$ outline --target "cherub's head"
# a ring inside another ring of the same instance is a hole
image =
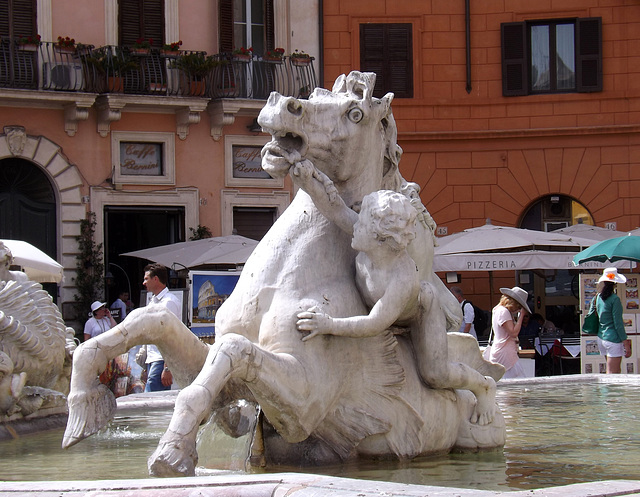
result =
[[[392,249],[397,251],[405,249],[416,236],[416,230],[415,223],[417,212],[407,197],[399,193],[388,190],[379,190],[366,195],[363,199],[358,223],[371,234],[376,241],[388,244]],[[354,239],[356,229],[354,226]]]

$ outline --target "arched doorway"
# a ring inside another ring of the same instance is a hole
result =
[[[39,167],[28,160],[14,157],[0,160],[0,238],[24,240],[40,249],[53,258],[57,260],[56,202],[54,189],[48,177]],[[57,286],[53,283],[46,283],[42,285],[52,296],[57,302]]]
[[[534,306],[531,311],[540,314],[565,333],[574,334],[579,332],[579,316],[578,279],[579,269],[547,269],[545,270],[522,271],[518,276],[519,285],[534,296]],[[539,199],[529,207],[522,217],[519,227],[529,229],[541,231],[552,231],[577,224],[594,224],[593,219],[586,207],[579,202],[567,196],[559,195],[549,195]]]

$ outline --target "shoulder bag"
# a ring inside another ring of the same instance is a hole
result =
[[[599,331],[599,318],[596,307],[595,302],[598,297],[598,294],[594,299],[592,299],[590,308],[588,314],[585,316],[582,328],[582,333],[589,335],[597,335]]]

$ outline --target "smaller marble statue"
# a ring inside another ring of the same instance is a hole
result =
[[[482,425],[492,422],[496,408],[495,399],[496,384],[493,378],[484,376],[466,364],[449,361],[447,337],[444,312],[429,312],[434,305],[439,305],[437,293],[429,282],[420,281],[416,264],[407,251],[407,247],[416,236],[416,219],[418,212],[409,198],[400,193],[384,190],[372,192],[363,198],[359,214],[346,206],[329,178],[316,169],[309,160],[296,164],[292,173],[295,182],[309,194],[320,211],[353,237],[351,246],[359,252],[356,258],[356,284],[370,311],[368,315],[337,318],[331,317],[316,306],[298,314],[297,328],[302,332],[311,332],[302,339],[307,340],[321,334],[327,334],[351,337],[366,337],[380,334],[392,326],[409,327],[413,346],[416,352],[416,365],[423,381],[432,388],[453,388],[470,390],[476,395],[477,402],[470,421]]]

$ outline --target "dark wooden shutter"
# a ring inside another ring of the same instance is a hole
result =
[[[602,91],[603,82],[602,71],[602,18],[583,18],[576,21],[576,46],[577,59],[576,70],[577,92],[589,92]]]
[[[233,20],[233,0],[219,0],[219,52],[231,52],[233,49]]]
[[[120,0],[119,5],[119,15],[120,45],[133,45],[138,38],[152,39],[154,47],[160,48],[164,42],[164,0]]]
[[[526,28],[525,23],[501,23],[502,66],[503,96],[513,96],[526,95],[528,91],[528,80],[526,44]]]
[[[36,14],[37,10],[36,5],[36,0],[0,0],[0,36],[7,37],[17,37],[28,36],[37,34],[37,29]]]
[[[387,24],[373,23],[373,24],[360,24],[360,71],[376,72],[376,84],[373,96],[381,97],[388,92],[393,92],[397,98],[413,98],[412,24]]]
[[[275,47],[275,26],[274,9],[274,5],[273,0],[265,0],[264,9],[265,37],[265,50],[272,50],[277,47]]]

